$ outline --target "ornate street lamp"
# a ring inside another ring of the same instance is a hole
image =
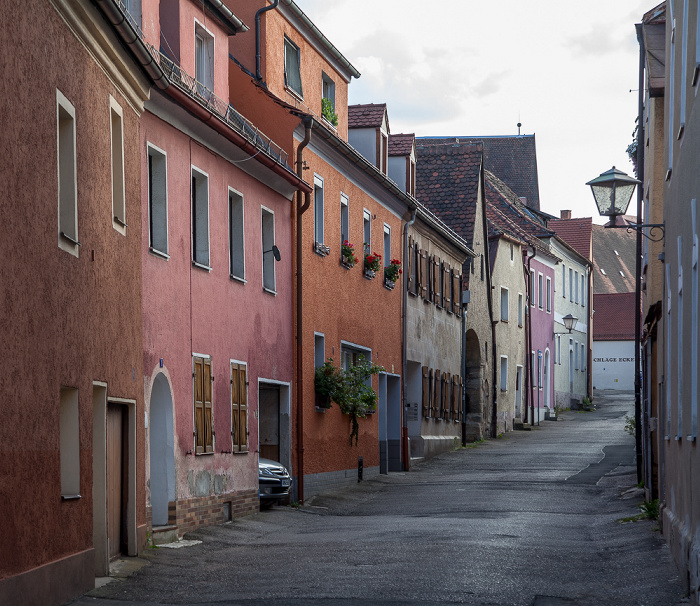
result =
[[[573,328],[578,320],[579,319],[571,314],[566,314],[568,315],[562,317],[563,324],[567,331],[567,333],[557,333],[555,330],[554,334],[569,334],[572,332]]]
[[[629,231],[634,230],[651,240],[657,242],[662,240],[664,236],[664,224],[654,224],[628,223],[621,225],[617,225],[616,220],[618,216],[626,214],[635,187],[642,182],[613,167],[586,184],[590,186],[600,215],[610,217],[610,221],[604,227],[609,228],[623,228]],[[657,237],[651,237],[656,229],[661,230],[661,235]],[[649,228],[649,234],[644,233],[644,228]]]

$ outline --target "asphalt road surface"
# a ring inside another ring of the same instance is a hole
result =
[[[450,604],[552,606],[675,606],[686,602],[678,574],[654,521],[619,522],[637,513],[643,495],[635,488],[634,439],[624,432],[624,416],[633,412],[633,394],[608,394],[596,394],[594,412],[564,412],[556,422],[546,421],[531,431],[516,432],[423,462],[407,473],[394,473],[341,492],[312,499],[300,508],[278,507],[219,526],[202,529],[185,537],[203,542],[183,549],[153,549],[130,564],[147,563],[128,578],[117,579],[74,602],[79,605],[108,606],[164,604],[266,606],[326,606]]]

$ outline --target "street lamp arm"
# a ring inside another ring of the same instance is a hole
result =
[[[665,224],[663,223],[656,224],[628,223],[620,225],[614,223],[614,218],[609,223],[605,224],[604,228],[611,228],[626,229],[628,233],[637,232],[652,242],[659,242],[665,239]],[[660,235],[654,235],[657,229],[661,231]],[[649,233],[646,233],[642,230],[649,228]]]

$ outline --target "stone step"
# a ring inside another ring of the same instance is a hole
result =
[[[513,429],[517,431],[531,431],[532,427],[529,423],[525,423],[521,421],[515,420],[513,424]]]
[[[178,530],[177,526],[171,525],[166,526],[159,526],[153,527],[151,534],[151,541],[152,545],[160,545],[177,542],[178,540]]]

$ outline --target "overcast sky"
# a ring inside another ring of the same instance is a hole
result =
[[[657,3],[634,0],[589,0],[580,3],[567,0],[462,0],[455,2],[408,0],[294,0],[305,13],[363,75],[349,84],[349,104],[387,102],[391,132],[431,136],[475,136],[516,135],[519,120],[522,134],[536,134],[541,209],[558,216],[560,209],[571,209],[574,216],[591,216],[601,224],[587,181],[614,166],[632,175],[634,171],[625,151],[631,140],[637,113],[638,49],[634,25]]]

